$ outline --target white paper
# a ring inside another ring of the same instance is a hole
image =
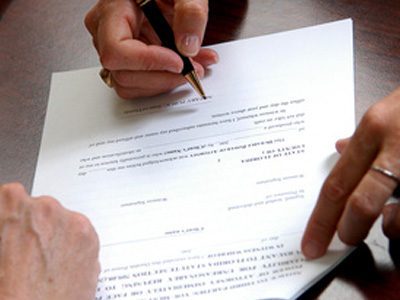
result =
[[[53,75],[47,115],[33,189],[33,195],[49,194],[57,198],[65,207],[84,213],[93,223],[100,237],[102,273],[100,277],[96,299],[247,299],[291,299],[333,265],[348,251],[338,241],[333,244],[327,256],[319,260],[306,261],[300,251],[300,240],[323,181],[337,158],[334,146],[336,140],[351,135],[354,129],[354,95],[352,33],[351,19],[313,27],[212,46],[220,54],[220,61],[201,82],[208,96],[203,100],[187,85],[161,96],[131,101],[119,99],[98,77],[98,68],[59,73]]]

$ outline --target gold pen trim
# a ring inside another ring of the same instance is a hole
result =
[[[146,4],[151,1],[154,1],[152,0],[135,0],[136,4],[140,7],[144,6]]]
[[[197,72],[194,70],[183,76],[186,78],[186,79],[190,84],[197,92],[204,100],[206,97],[206,96],[200,81],[198,77]]]

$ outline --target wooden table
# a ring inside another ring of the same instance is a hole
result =
[[[98,65],[98,57],[91,43],[91,38],[84,27],[83,20],[87,11],[95,4],[96,0],[0,0],[0,184],[12,181],[22,182],[29,192],[31,188],[41,138],[52,72],[89,67]],[[369,106],[400,85],[400,0],[365,0],[361,1],[345,0],[324,1],[320,0],[210,0],[210,21],[205,40],[206,45],[303,27],[346,18],[352,18],[354,22],[354,36],[356,87],[356,109],[358,122]],[[387,242],[381,232],[378,222],[366,241],[368,246],[360,249],[359,253],[349,261],[332,281],[322,284],[303,299],[400,299],[400,270],[394,268],[387,251]]]

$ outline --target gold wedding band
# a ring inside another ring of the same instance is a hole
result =
[[[111,71],[105,68],[102,68],[99,73],[100,76],[106,85],[111,88],[113,87],[111,77]]]
[[[395,174],[392,172],[388,170],[378,166],[374,165],[370,167],[371,169],[380,173],[394,180],[399,184],[400,184],[400,177]]]

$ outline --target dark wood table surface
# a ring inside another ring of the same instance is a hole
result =
[[[97,54],[92,46],[90,37],[83,24],[85,14],[97,0],[0,0],[0,184],[15,181],[23,183],[29,192],[31,187],[40,144],[52,72],[91,67],[99,65]],[[329,0],[210,0],[210,21],[205,40],[206,45],[288,30],[351,17],[354,23],[355,73],[357,123],[370,105],[383,97],[400,85],[400,0]],[[378,221],[366,241],[366,247],[361,247],[356,255],[348,261],[333,279],[322,283],[303,299],[400,299],[400,270],[394,267],[387,252],[387,244]]]

